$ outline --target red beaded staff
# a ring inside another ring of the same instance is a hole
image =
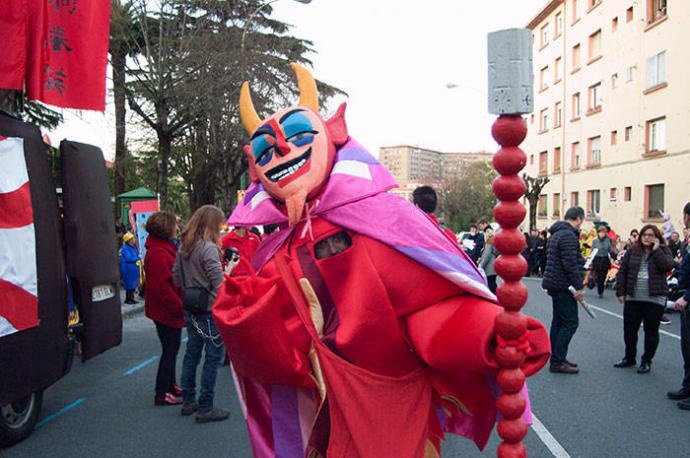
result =
[[[525,218],[526,210],[519,200],[525,194],[526,186],[518,174],[526,164],[526,154],[518,147],[527,134],[527,125],[521,114],[533,112],[532,81],[532,42],[531,31],[527,29],[509,29],[490,33],[488,39],[489,113],[500,115],[492,127],[492,134],[500,147],[493,160],[493,165],[500,175],[493,183],[493,191],[499,202],[494,209],[494,217],[502,229],[495,235],[494,244],[500,255],[495,263],[496,273],[504,280],[497,290],[497,298],[504,310],[496,317],[497,343],[495,354],[499,369],[497,382],[501,392],[497,401],[497,407],[501,417],[497,429],[502,441],[496,452],[499,458],[526,457],[527,453],[522,440],[528,432],[528,427],[523,418],[526,402],[521,393],[525,380],[522,369],[529,346],[526,339],[527,317],[520,312],[528,297],[528,290],[521,280],[527,269],[527,264],[521,254],[526,242],[518,227]]]

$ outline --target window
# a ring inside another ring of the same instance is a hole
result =
[[[625,141],[630,141],[630,140],[632,136],[632,126],[627,126],[625,129]]]
[[[539,154],[539,175],[544,175],[548,174],[548,151],[544,151]]]
[[[579,5],[581,0],[571,0],[571,9],[572,23],[575,23],[578,19],[579,21],[580,14]]]
[[[601,164],[601,137],[597,136],[588,139],[588,165],[592,166]]]
[[[580,92],[573,94],[572,99],[572,118],[577,120],[580,116],[581,111],[580,110]]]
[[[540,122],[539,131],[542,132],[548,130],[548,108],[540,111]]]
[[[646,127],[647,142],[647,153],[660,152],[666,150],[665,118],[663,117],[648,121]]]
[[[615,188],[610,188],[610,192],[609,197],[610,201],[613,202],[617,201],[617,188],[613,187]]]
[[[561,66],[562,61],[561,57],[559,57],[555,59],[554,68],[554,84],[558,83],[561,79],[562,69],[561,70],[562,64]]]
[[[645,217],[649,219],[655,219],[660,218],[660,211],[664,211],[664,184],[657,184],[653,185],[649,185],[645,186]]]
[[[549,24],[545,24],[547,25],[542,26],[540,35],[541,39],[540,43],[540,47],[544,47],[549,44],[550,39],[549,28]]]
[[[562,33],[563,29],[563,19],[562,14],[563,13],[559,12],[555,15],[554,27],[555,29],[554,34],[554,38],[555,38],[559,37]]]
[[[548,66],[544,66],[540,71],[540,91],[542,91],[548,88],[547,79]]]
[[[633,19],[633,6],[630,6],[626,11],[626,22],[630,23]]]
[[[580,60],[580,45],[579,43],[572,47],[572,65],[574,70],[579,69],[581,65]]]
[[[574,169],[579,169],[581,165],[580,147],[580,143],[579,142],[575,142],[571,144],[571,168]]]
[[[554,147],[553,168],[553,172],[558,174],[561,170],[561,149],[560,147],[556,147],[555,149]]]
[[[562,123],[562,103],[560,102],[556,102],[554,106],[554,128],[560,127]]]
[[[629,186],[624,188],[624,201],[628,202],[631,201],[631,186],[630,188]]]
[[[634,68],[635,70],[636,66],[635,66],[628,66],[626,70],[626,82],[630,82],[633,81]]]
[[[600,190],[588,190],[587,193],[587,217],[593,218],[599,215],[600,211]]]
[[[598,57],[600,57],[601,53],[601,30],[598,30],[589,36],[589,52],[588,57],[590,61]]]
[[[538,205],[538,216],[541,217],[546,217],[548,213],[547,206],[547,194],[543,194],[539,196]]]
[[[589,87],[588,107],[588,111],[597,111],[601,109],[601,83],[597,83]]]
[[[617,31],[618,23],[618,17],[614,17],[611,24],[612,32],[616,32]]]
[[[570,202],[570,206],[572,207],[579,206],[579,193],[577,192],[571,192]]]
[[[611,77],[611,88],[614,89],[617,87],[618,74],[617,73],[613,73]]]
[[[647,77],[646,88],[648,89],[666,82],[665,65],[665,51],[663,51],[647,59]]]
[[[561,205],[560,198],[560,194],[558,193],[554,193],[553,195],[552,208],[552,214],[555,218],[560,216],[560,209]]]
[[[659,21],[667,16],[667,0],[647,0],[647,23],[650,24]]]
[[[616,145],[617,143],[617,130],[615,130],[611,132],[611,142],[610,140],[611,145]]]

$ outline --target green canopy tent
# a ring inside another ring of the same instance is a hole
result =
[[[153,191],[145,187],[140,187],[118,195],[120,202],[120,212],[119,214],[125,224],[129,219],[129,211],[131,207],[131,203],[136,201],[155,200],[158,198],[157,194]]]

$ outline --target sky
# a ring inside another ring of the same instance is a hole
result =
[[[341,102],[347,102],[346,118],[351,136],[376,155],[379,147],[407,144],[448,152],[496,150],[497,146],[490,135],[490,127],[495,117],[487,113],[486,36],[490,32],[507,28],[524,27],[548,1],[544,0],[486,0],[479,2],[460,0],[313,0],[308,5],[289,0],[279,0],[272,4],[274,18],[293,25],[290,34],[313,42],[314,53],[309,56],[313,64],[311,71],[315,77],[345,91],[347,96],[338,98],[321,110],[324,115],[331,115]],[[63,109],[67,123],[50,134],[54,145],[64,138],[100,146],[108,160],[114,157],[114,119],[110,97],[105,114]]]

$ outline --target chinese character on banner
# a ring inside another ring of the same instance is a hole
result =
[[[44,0],[26,2],[28,30],[40,32],[31,34],[26,41],[27,54],[26,65],[26,97],[61,107],[104,111],[105,107],[105,81],[109,40],[110,0]],[[0,26],[4,13],[0,12]]]

